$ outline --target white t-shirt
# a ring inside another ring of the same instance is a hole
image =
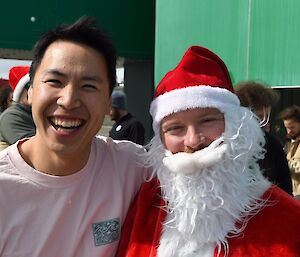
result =
[[[92,257],[113,257],[116,252],[122,225],[129,207],[141,184],[149,172],[135,161],[138,152],[143,152],[142,148],[133,143],[125,141],[116,142],[108,138],[101,137],[93,140],[90,157],[85,167],[77,173],[67,176],[52,176],[37,171],[27,164],[22,158],[17,147],[17,143],[0,152],[0,257],[6,257]]]

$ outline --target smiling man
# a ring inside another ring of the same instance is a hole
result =
[[[189,48],[176,68],[166,74],[156,89],[154,99],[150,107],[155,135],[146,154],[147,165],[152,166],[156,172],[157,178],[145,183],[129,213],[124,226],[118,257],[225,257],[264,257],[268,256],[293,257],[300,256],[300,239],[298,233],[300,229],[300,204],[289,195],[265,179],[262,174],[257,161],[263,157],[264,136],[255,115],[248,109],[240,106],[239,98],[235,95],[227,68],[221,59],[208,49],[198,46]]]
[[[34,47],[34,56],[30,70],[30,78],[31,86],[28,93],[34,121],[36,125],[36,134],[32,137],[20,140],[0,153],[0,256],[11,256],[50,257],[57,256],[72,257],[93,256],[113,257],[118,244],[121,227],[129,206],[145,177],[147,170],[140,165],[137,158],[144,149],[131,142],[116,142],[109,138],[95,138],[102,125],[105,114],[108,114],[110,105],[110,95],[115,84],[115,74],[116,54],[111,42],[90,18],[82,18],[72,25],[62,25],[45,33]]]

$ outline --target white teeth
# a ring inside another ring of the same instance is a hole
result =
[[[66,120],[57,118],[53,118],[51,119],[54,125],[67,128],[77,127],[82,124],[81,120]]]

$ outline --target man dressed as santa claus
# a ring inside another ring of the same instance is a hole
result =
[[[153,129],[155,134],[150,144],[149,150],[146,154],[146,164],[154,168],[154,175],[152,180],[144,183],[124,223],[118,257],[209,257],[213,256],[248,257],[290,257],[300,256],[300,203],[264,178],[256,161],[264,157],[264,137],[257,118],[250,110],[241,106],[234,92],[228,71],[224,63],[216,54],[205,48],[193,45],[187,51],[176,68],[166,74],[158,86],[150,110],[153,120]]]

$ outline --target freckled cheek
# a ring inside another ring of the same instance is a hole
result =
[[[178,153],[176,152],[184,151],[184,140],[182,138],[178,137],[166,136],[162,136],[162,143],[163,143],[165,148],[173,153]]]
[[[225,130],[225,122],[223,121],[224,122],[220,122],[216,124],[215,124],[209,128],[205,129],[203,132],[203,133],[205,137],[205,143],[207,146],[211,144],[211,143],[222,135]]]
[[[217,125],[219,126],[215,126],[217,127],[210,129],[212,130],[208,130],[209,136],[209,140],[210,138],[211,142],[215,140],[220,137],[225,130],[225,123],[223,122],[219,124]]]

